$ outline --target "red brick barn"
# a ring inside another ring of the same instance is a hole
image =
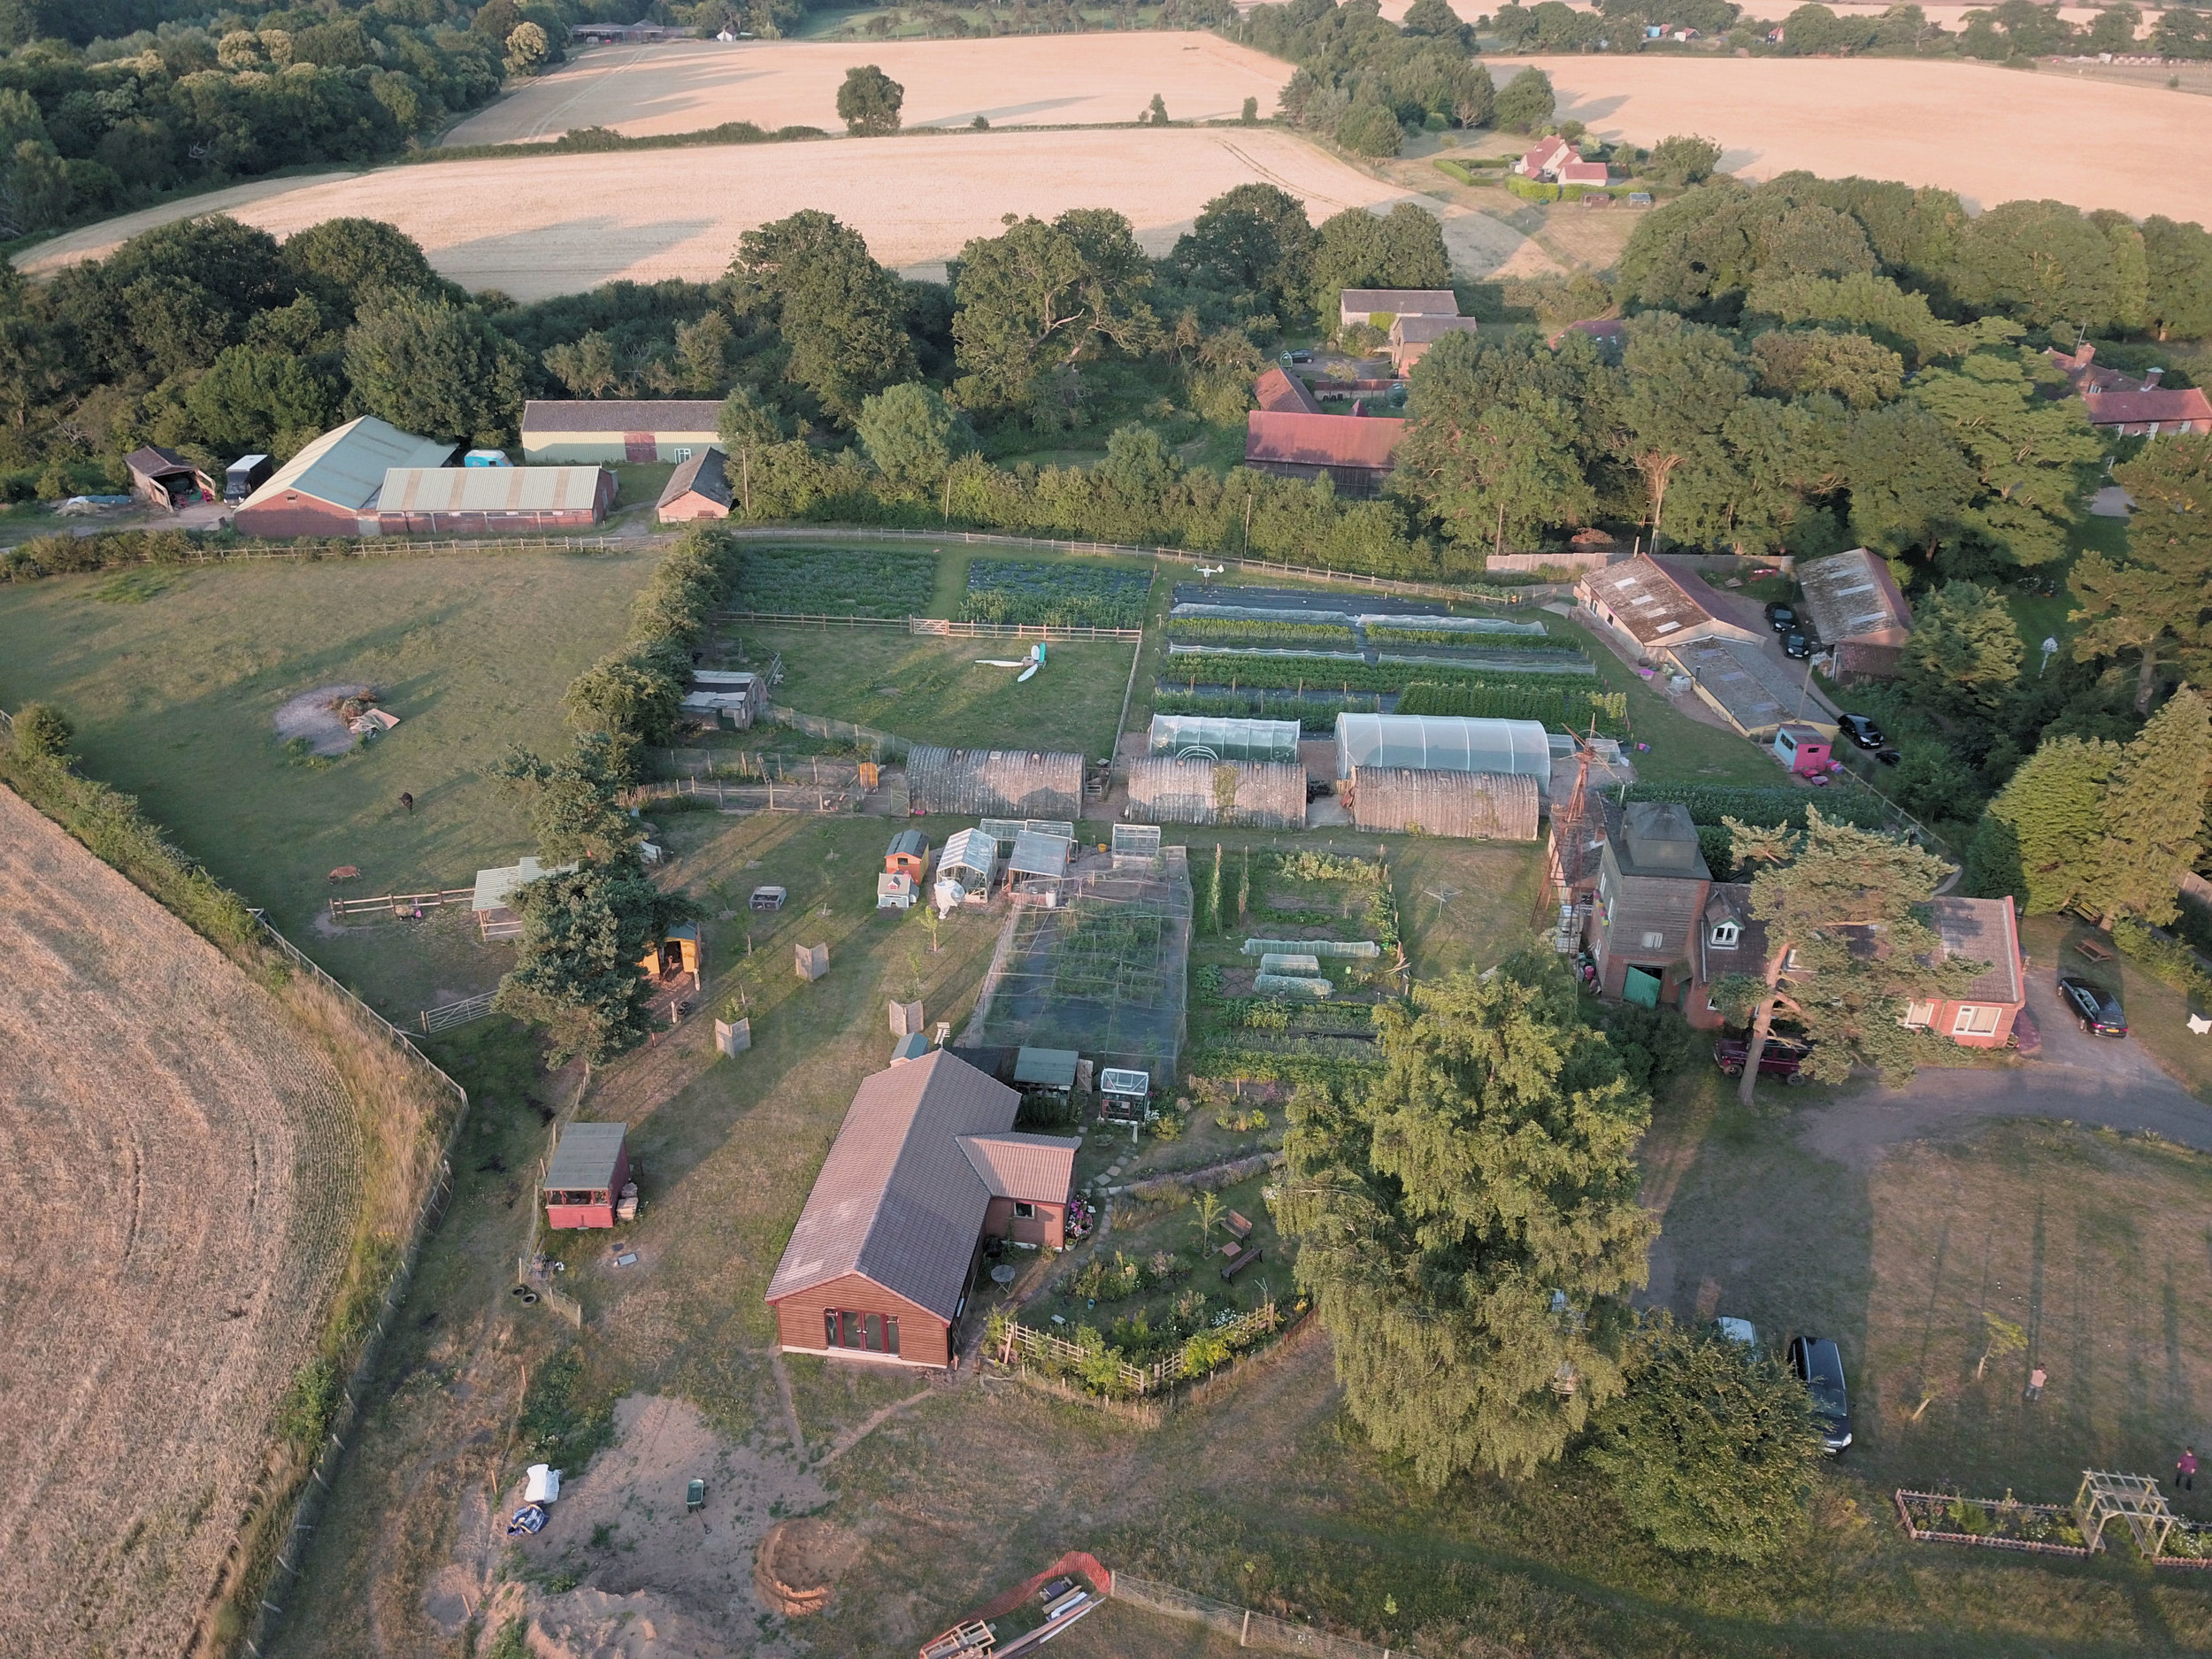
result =
[[[656,518],[663,525],[728,518],[732,511],[733,497],[726,457],[719,449],[701,449],[677,466],[657,502]]]
[[[388,471],[396,467],[438,467],[452,457],[454,444],[410,434],[373,417],[363,416],[318,437],[273,473],[242,503],[233,516],[233,526],[242,534],[274,538],[376,534],[378,502]]]
[[[782,1349],[916,1367],[942,1368],[951,1363],[954,1331],[987,1235],[1055,1248],[1062,1240],[1077,1141],[1011,1133],[1019,1094],[941,1048],[923,1058],[896,1064],[864,1080],[823,1165],[767,1291]]]

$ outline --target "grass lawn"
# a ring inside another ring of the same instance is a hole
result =
[[[51,700],[74,720],[85,772],[135,795],[176,841],[373,1001],[410,1015],[442,990],[486,989],[507,959],[437,924],[426,951],[381,949],[389,927],[326,941],[314,933],[334,866],[358,865],[357,895],[469,885],[476,869],[527,851],[523,816],[498,796],[484,771],[513,741],[549,749],[566,741],[559,700],[569,680],[620,637],[631,598],[653,565],[653,556],[514,554],[328,562],[281,561],[48,580],[0,589],[0,705]],[[345,682],[373,684],[402,725],[370,745],[325,764],[303,764],[288,755],[273,724],[277,708],[302,691]],[[411,814],[397,803],[402,790],[415,796]]]
[[[1769,752],[1733,732],[1692,718],[1674,707],[1655,685],[1624,664],[1578,622],[1547,615],[1546,626],[1577,640],[1594,664],[1608,690],[1627,693],[1632,742],[1649,745],[1647,749],[1630,751],[1640,780],[1646,782],[1773,785],[1787,780]]]
[[[749,657],[761,663],[780,653],[785,676],[774,693],[778,703],[803,712],[860,723],[919,742],[956,747],[1075,749],[1097,759],[1110,751],[1134,646],[1124,643],[1052,643],[1046,669],[1026,684],[1016,684],[1017,670],[979,666],[978,658],[1018,659],[1027,650],[1027,641],[987,638],[953,640],[913,636],[895,629],[744,624],[738,628]]]

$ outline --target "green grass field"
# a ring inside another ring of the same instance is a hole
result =
[[[384,949],[396,923],[316,938],[332,868],[356,864],[362,878],[341,890],[357,895],[468,886],[480,865],[509,862],[529,849],[522,818],[483,774],[510,742],[554,749],[566,741],[559,702],[569,680],[620,637],[630,600],[651,567],[652,557],[527,554],[309,563],[268,561],[181,571],[154,568],[0,588],[0,705],[54,702],[75,722],[84,771],[137,795],[178,844],[382,1007],[411,1014],[439,994],[488,988],[508,953],[481,950],[462,918],[446,912],[420,927],[421,948]],[[374,685],[402,725],[367,746],[324,764],[305,764],[288,753],[273,724],[277,708],[299,692],[346,682]]]
[[[1045,670],[1026,684],[1016,684],[1016,669],[979,666],[979,658],[1013,660],[1025,656],[1030,641],[1006,638],[945,639],[913,636],[895,629],[743,624],[736,629],[750,658],[760,663],[780,654],[784,678],[775,692],[778,703],[803,712],[852,721],[919,742],[956,747],[1077,749],[1096,759],[1109,753],[1129,672],[1133,643],[1052,643]]]

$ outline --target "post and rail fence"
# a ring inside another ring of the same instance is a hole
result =
[[[449,889],[414,894],[390,894],[367,898],[345,898],[334,895],[328,902],[330,918],[335,922],[351,916],[377,912],[403,915],[419,909],[427,909],[457,903],[472,902],[474,887],[460,889]]]
[[[1202,1625],[1235,1641],[1239,1647],[1314,1655],[1316,1659],[1415,1659],[1406,1648],[1383,1647],[1287,1620],[1118,1571],[1112,1574],[1111,1597],[1157,1615]]]

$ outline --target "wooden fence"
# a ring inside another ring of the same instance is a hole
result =
[[[349,899],[334,895],[329,901],[329,913],[333,920],[342,920],[347,917],[379,911],[399,914],[454,903],[472,902],[475,889],[450,889],[416,894],[389,894],[372,898]]]
[[[967,638],[1026,638],[1056,641],[1101,641],[1131,642],[1142,639],[1144,631],[1081,625],[1002,624],[910,616],[896,618],[731,611],[718,613],[718,621],[800,625],[820,627],[897,629],[917,635]]]
[[[1026,1363],[1035,1363],[1052,1374],[1096,1360],[1097,1356],[1075,1343],[1009,1320],[1004,1327],[995,1363],[1012,1370]],[[1160,1394],[1182,1378],[1182,1355],[1176,1351],[1144,1368],[1118,1362],[1115,1374],[1123,1391],[1141,1397]],[[1279,1310],[1271,1300],[1210,1331],[1221,1339],[1233,1349],[1248,1345],[1263,1333],[1274,1332],[1281,1323]]]
[[[1024,548],[1080,556],[1134,557],[1181,565],[1202,564],[1251,574],[1333,585],[1342,584],[1378,592],[1448,600],[1466,600],[1479,588],[1484,602],[1509,606],[1538,602],[1548,593],[1487,588],[1479,584],[1422,583],[1232,557],[1202,549],[1035,538],[991,533],[949,530],[931,532],[855,527],[785,526],[781,527],[741,526],[730,528],[726,534],[748,540],[862,541],[886,541]]]
[[[334,538],[303,546],[270,546],[196,549],[180,562],[206,564],[258,559],[328,559],[449,556],[457,554],[560,551],[653,551],[673,538],[558,537],[536,536],[474,540],[403,538]]]

